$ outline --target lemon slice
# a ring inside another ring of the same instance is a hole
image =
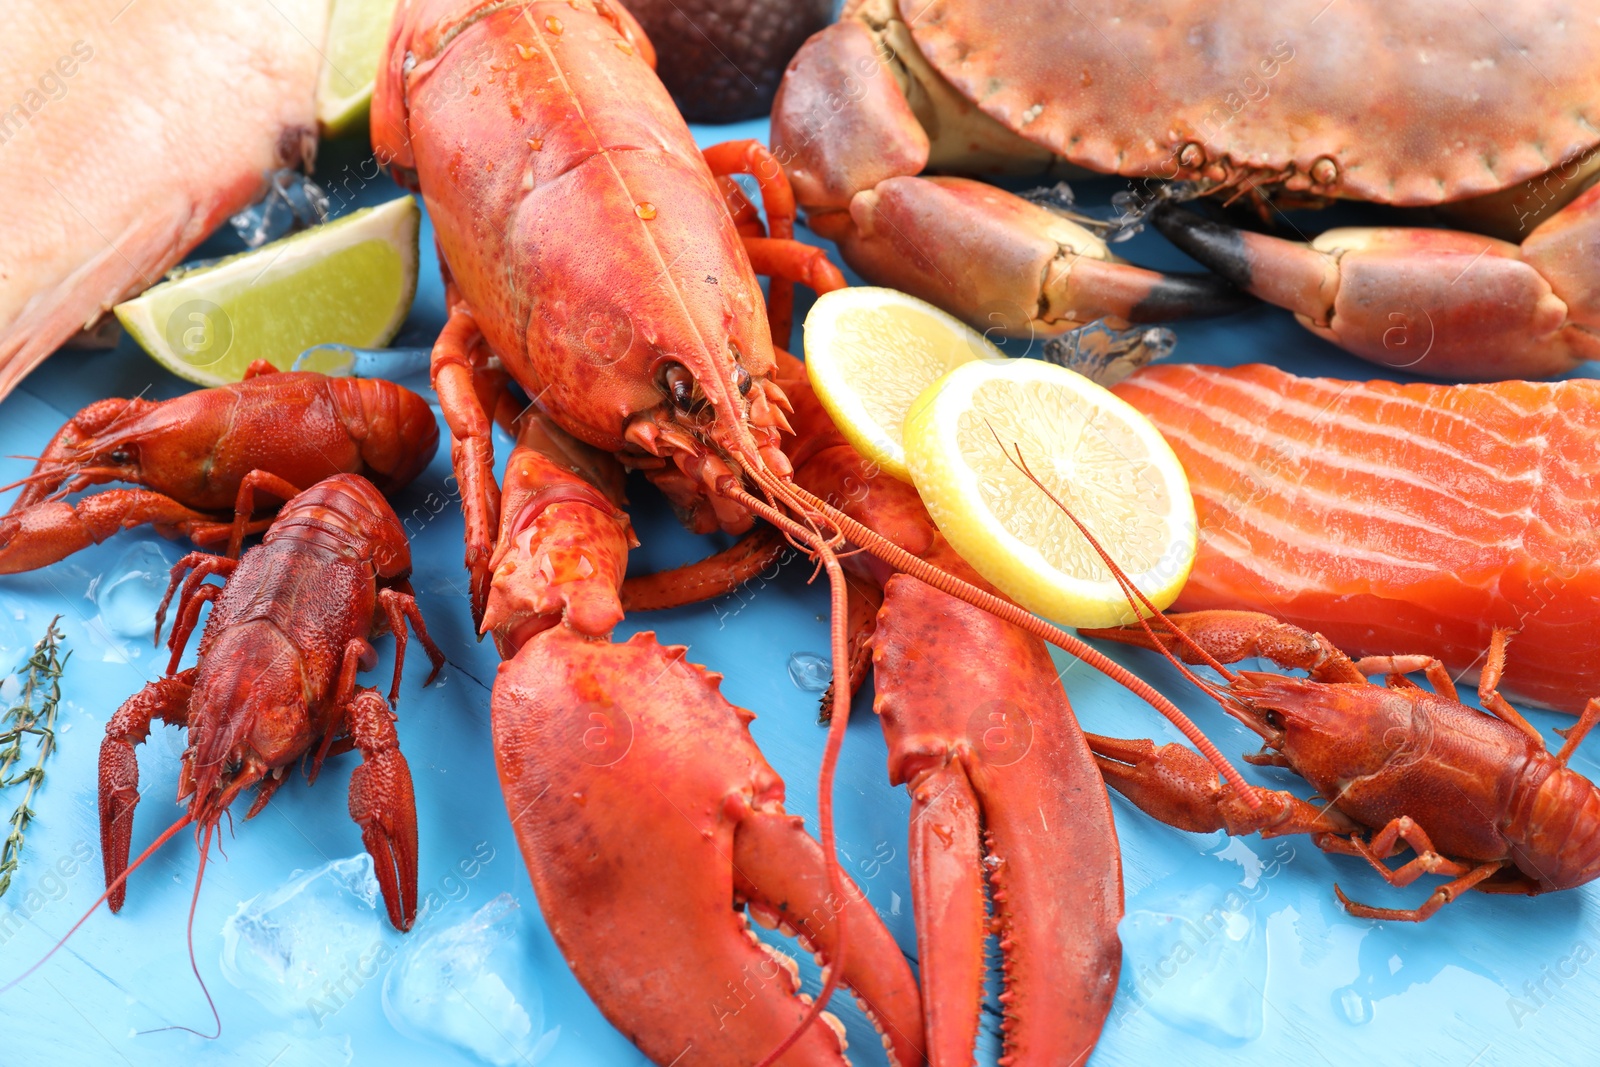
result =
[[[319,343],[340,343],[362,348],[382,347],[395,335],[409,311],[416,285],[420,212],[413,198],[405,196],[211,264],[185,271],[113,309],[126,330],[153,358],[177,375],[207,386],[239,381],[251,361],[262,358],[288,370],[302,350]]]
[[[975,362],[956,367],[916,400],[904,423],[906,454],[911,476],[930,514],[951,545],[985,578],[1023,607],[1068,626],[1113,626],[1136,618],[1110,571],[1069,518],[1001,452],[1018,449],[1031,471],[1077,516],[1139,588],[1160,608],[1172,604],[1187,579],[1196,554],[1198,524],[1185,473],[1175,454],[1154,426],[1129,404],[1075,372],[1030,358],[1003,363]]]
[[[317,118],[325,135],[337,135],[364,119],[368,113],[376,75],[383,53],[397,0],[334,0],[316,95]]]
[[[836,425],[858,451],[896,478],[909,482],[901,428],[907,411],[922,392],[953,367],[977,359],[1006,359],[983,335],[941,309],[893,289],[852,286],[819,296],[804,323],[805,361],[810,382]]]

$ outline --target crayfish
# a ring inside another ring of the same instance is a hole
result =
[[[265,529],[271,517],[258,517],[257,495],[283,501],[338,472],[363,474],[385,493],[400,489],[414,479],[436,454],[438,425],[424,398],[387,380],[329,377],[315,372],[277,372],[269,362],[255,361],[240,383],[194,391],[166,401],[110,398],[89,405],[62,426],[38,460],[8,512],[0,518],[0,575],[43,567],[135,525],[149,523],[167,537],[184,535],[201,544],[227,540],[231,557],[237,555],[244,535]],[[144,488],[104,490],[69,505],[61,497],[106,482],[128,482]]]

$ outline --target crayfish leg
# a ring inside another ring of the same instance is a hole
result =
[[[135,749],[147,739],[153,719],[187,727],[189,700],[198,668],[191,668],[176,675],[155,680],[128,699],[109,720],[98,761],[100,832],[106,884],[111,888],[128,868],[133,816],[139,800],[139,775]],[[126,882],[109,890],[107,898],[111,911],[120,911],[126,897]]]
[[[372,858],[389,919],[397,930],[408,931],[417,917],[417,823],[413,783],[409,765],[399,749],[392,710],[376,690],[362,686],[346,706],[343,720],[355,747],[362,753],[363,762],[352,771],[349,787],[349,809],[352,819],[360,826],[365,847]]]
[[[1336,895],[1349,914],[1355,917],[1375,920],[1421,922],[1429,918],[1441,908],[1496,873],[1505,866],[1504,861],[1494,861],[1477,866],[1467,873],[1436,889],[1422,906],[1414,909],[1393,909],[1372,907],[1351,901],[1338,886],[1334,886]]]
[[[108,490],[86,497],[74,504],[59,500],[41,502],[25,508],[15,508],[0,519],[0,574],[20,573],[46,566],[91,545],[98,544],[126,528],[144,524],[152,525],[169,537],[214,524],[214,518],[184,506],[161,493],[140,489]]]

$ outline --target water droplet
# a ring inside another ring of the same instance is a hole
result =
[[[527,139],[527,143],[530,149],[536,152],[542,150],[542,146],[543,142],[541,138],[536,137]]]
[[[824,692],[832,682],[831,663],[829,659],[814,653],[806,652],[796,652],[791,655],[788,664],[788,673],[793,683],[802,690],[812,692]]]
[[[1125,954],[1123,995],[1131,996],[1161,1022],[1217,1045],[1233,1045],[1260,1037],[1264,1023],[1263,996],[1267,968],[1266,935],[1257,922],[1254,903],[1241,905],[1218,886],[1205,885],[1166,894],[1142,893],[1143,901],[1133,901],[1118,928]]]
[[[640,202],[635,206],[634,211],[638,218],[648,221],[656,217],[656,208],[652,203],[646,202]]]
[[[547,30],[554,35],[560,35],[563,30],[563,23],[553,15],[546,18],[545,23]]]
[[[515,46],[518,53],[521,58],[526,61],[532,59],[534,54],[532,50],[527,46],[519,42]]]
[[[1371,1021],[1373,1014],[1371,1002],[1353,987],[1348,986],[1339,991],[1337,999],[1340,1011],[1346,1021],[1353,1025],[1362,1025]]]
[[[634,50],[630,44],[625,40],[617,39],[614,43],[619,50],[625,54],[630,56],[634,54]]]
[[[113,568],[101,577],[95,588],[94,596],[102,622],[111,633],[126,638],[148,637],[153,633],[155,611],[167,587],[170,562],[156,544],[147,541],[136,544],[126,551]]]

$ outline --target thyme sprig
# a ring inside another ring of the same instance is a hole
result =
[[[56,747],[56,724],[60,702],[60,680],[71,651],[61,654],[64,634],[57,628],[57,615],[16,675],[23,680],[19,700],[0,717],[0,790],[24,783],[26,788],[8,823],[9,830],[0,848],[0,896],[6,892],[19,865],[27,828],[37,814],[31,805],[45,779],[45,762]],[[26,754],[27,741],[33,750],[33,763],[18,771]]]

